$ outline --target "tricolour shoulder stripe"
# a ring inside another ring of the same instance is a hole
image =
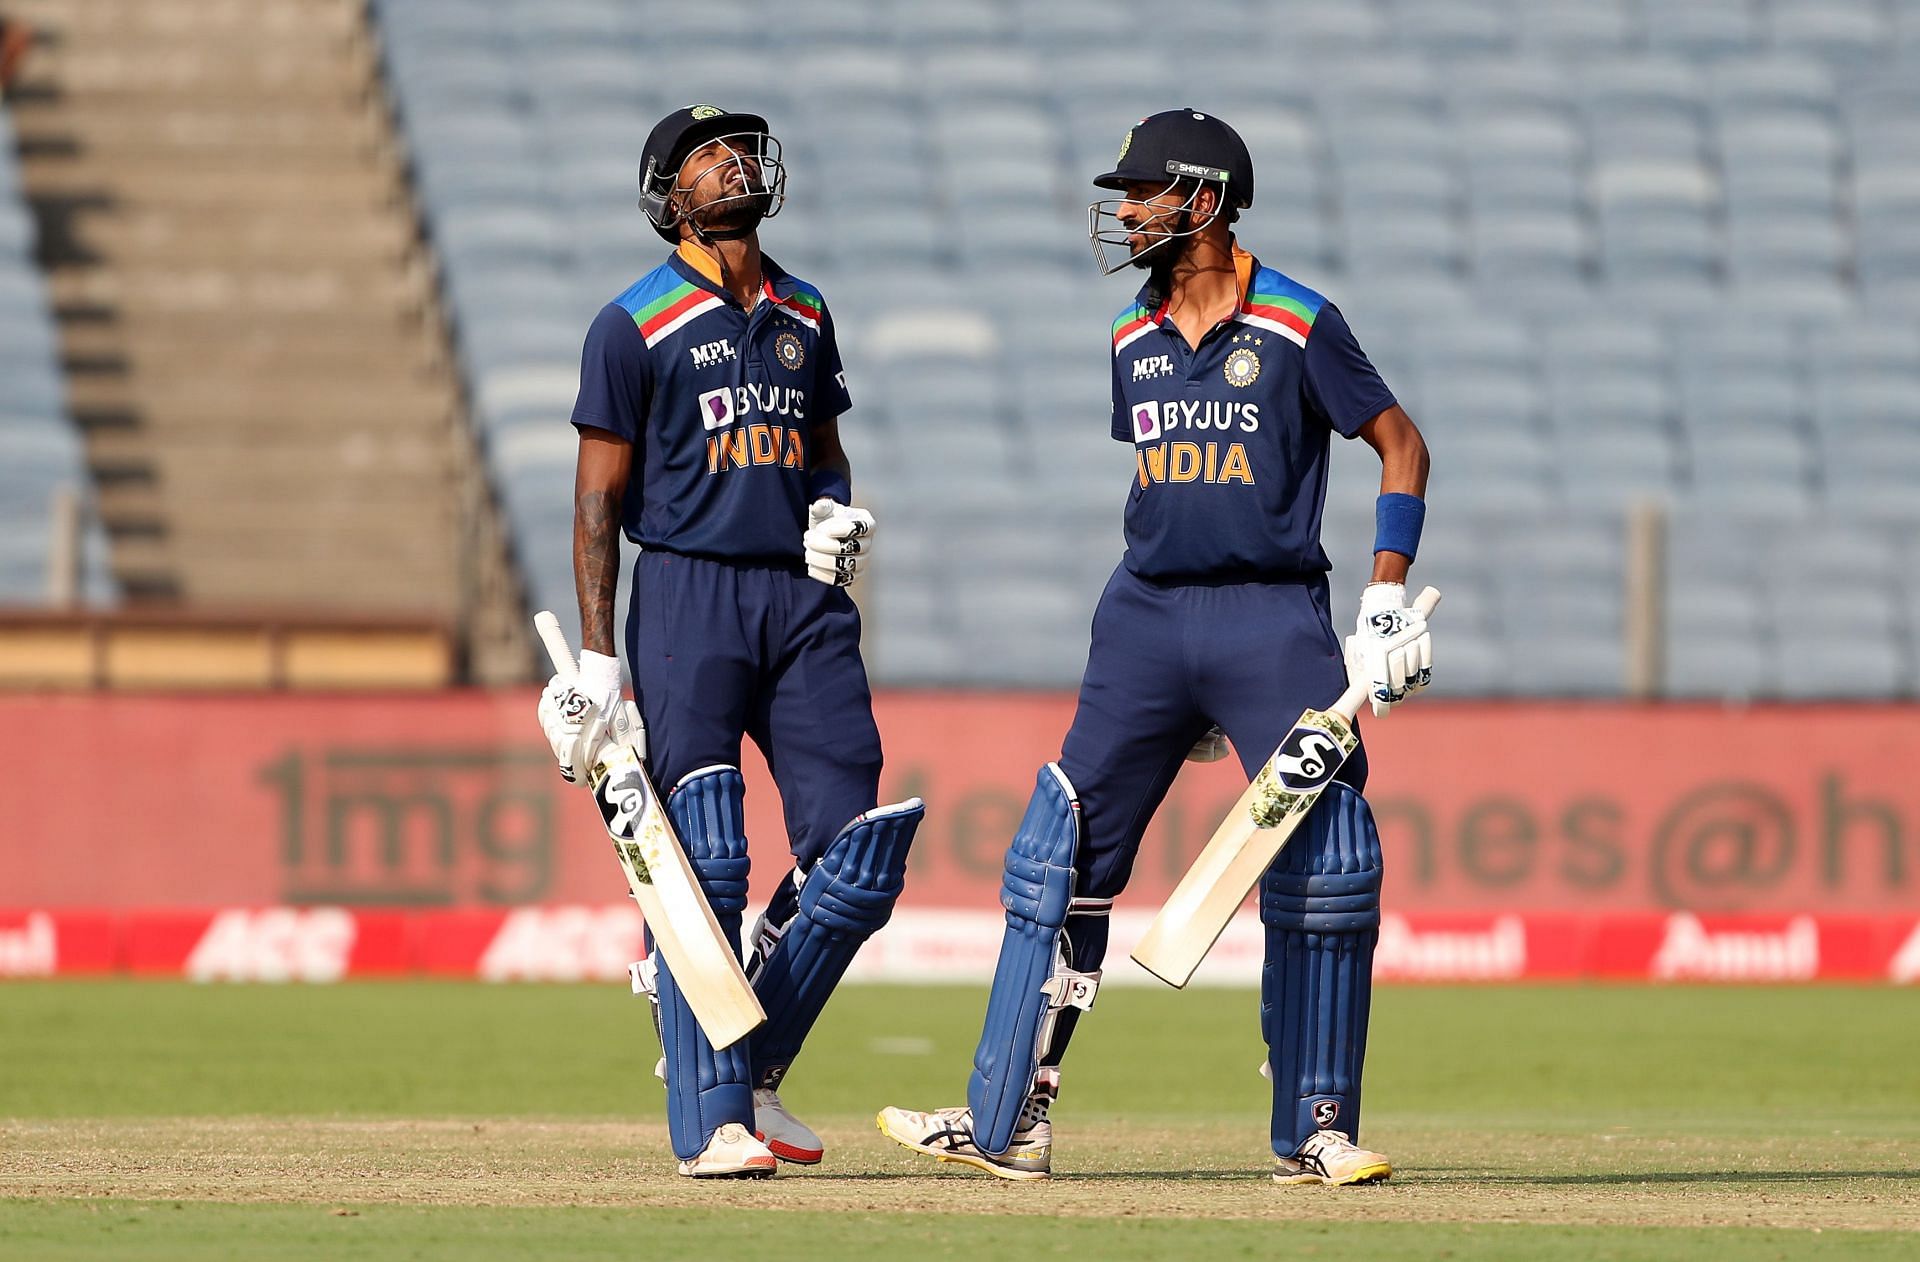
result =
[[[1323,296],[1271,269],[1262,268],[1255,275],[1235,320],[1276,333],[1303,347],[1319,311],[1325,301]]]
[[[1151,330],[1155,326],[1151,314],[1142,306],[1136,303],[1125,310],[1114,322],[1112,328],[1114,347],[1116,353]]]
[[[824,310],[824,301],[820,295],[809,287],[797,288],[794,292],[783,298],[774,293],[771,284],[766,284],[764,291],[765,297],[772,300],[780,309],[818,332]]]
[[[646,344],[649,348],[700,315],[722,305],[722,298],[692,283],[684,283],[634,312],[634,318]]]

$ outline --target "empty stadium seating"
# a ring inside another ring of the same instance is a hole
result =
[[[82,497],[89,484],[81,436],[68,418],[56,334],[45,286],[34,260],[35,226],[22,192],[11,122],[0,104],[0,603],[40,604],[49,597],[49,563],[54,552],[55,500],[63,491]],[[90,517],[81,537],[79,596],[94,602],[112,601],[114,594],[104,534]]]
[[[568,411],[579,340],[595,309],[662,254],[634,205],[636,152],[657,116],[697,99],[766,112],[787,147],[791,201],[762,234],[770,254],[822,286],[837,316],[856,407],[845,427],[860,496],[883,515],[888,542],[867,592],[870,662],[879,681],[1070,685],[1078,677],[1093,600],[1116,557],[1130,454],[1106,439],[1105,329],[1135,282],[1095,275],[1083,240],[1088,183],[1135,117],[1178,102],[1218,110],[1248,138],[1261,180],[1242,238],[1267,261],[1334,297],[1431,440],[1433,518],[1417,575],[1450,591],[1438,668],[1453,694],[1617,695],[1622,690],[1623,514],[1643,500],[1668,507],[1666,656],[1670,690],[1684,696],[1884,696],[1920,689],[1920,228],[1920,0],[1360,0],[1335,6],[1298,0],[945,0],[938,5],[772,0],[384,0],[373,7],[491,466],[537,601],[567,607]],[[1350,611],[1367,562],[1377,465],[1358,444],[1336,451],[1326,527],[1340,609]],[[1003,549],[1029,559],[1031,573],[965,564]]]

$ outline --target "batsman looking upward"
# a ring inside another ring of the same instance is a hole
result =
[[[1136,478],[1125,508],[1126,553],[1099,600],[1077,711],[1057,762],[1046,765],[1005,859],[1006,931],[964,1106],[925,1113],[886,1108],[880,1129],[908,1147],[1013,1179],[1046,1178],[1052,1153],[1049,1115],[1067,1042],[1098,987],[1113,900],[1126,885],[1143,832],[1184,760],[1220,758],[1224,731],[1251,778],[1309,707],[1326,707],[1352,683],[1363,683],[1377,717],[1430,678],[1431,647],[1424,617],[1406,605],[1404,582],[1420,536],[1428,458],[1422,438],[1366,358],[1336,306],[1242,250],[1228,227],[1253,200],[1252,160],[1237,134],[1222,121],[1189,109],[1154,114],[1128,133],[1115,168],[1094,182],[1122,195],[1090,207],[1090,233],[1102,272],[1144,268],[1148,282],[1113,324],[1113,437],[1136,447]],[[1380,842],[1364,799],[1365,756],[1357,749],[1261,881],[1259,905],[1266,931],[1261,1020],[1274,1082],[1271,1136],[1281,1182],[1356,1183],[1388,1177],[1388,1160],[1356,1145],[1381,873]],[[1328,559],[1318,540],[1332,433],[1365,439],[1383,461],[1374,567],[1344,659],[1329,616]]]
[[[770,1176],[778,1159],[813,1164],[823,1157],[820,1139],[783,1109],[776,1089],[857,948],[887,919],[902,886],[906,853],[924,809],[917,799],[875,810],[882,757],[849,586],[871,550],[873,517],[850,505],[850,475],[836,423],[850,405],[830,317],[819,292],[761,254],[756,229],[782,206],[786,179],[779,146],[762,118],[699,105],[673,112],[650,133],[642,159],[641,208],[675,253],[599,311],[586,339],[573,422],[579,433],[573,556],[584,649],[573,689],[556,676],[541,699],[541,720],[566,778],[585,780],[603,725],[591,720],[619,705],[622,672],[613,648],[620,533],[639,545],[624,640],[643,725],[634,734],[720,927],[737,952],[748,884],[740,755],[743,733],[763,750],[781,795],[795,865],[755,930],[747,969],[768,1020],[748,1037],[720,1050],[710,1044],[657,951],[638,974],[652,995],[663,1052],[671,1140],[683,1176]]]

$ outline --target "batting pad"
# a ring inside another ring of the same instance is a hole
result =
[[[685,1161],[700,1153],[720,1126],[733,1121],[754,1129],[748,1039],[716,1051],[700,1028],[664,957],[654,953],[649,933],[649,956],[656,961],[661,1041],[667,1063],[668,1117],[671,1143],[676,1156]],[[744,779],[737,768],[724,766],[701,769],[682,779],[667,800],[667,811],[728,944],[738,951],[748,887],[748,856],[744,825]]]
[[[1006,856],[1002,898],[1007,924],[968,1090],[976,1143],[990,1155],[1007,1152],[1023,1105],[1033,1088],[1041,1048],[1053,1015],[1066,1003],[1089,1004],[1098,975],[1057,974],[1060,935],[1070,908],[1080,827],[1080,809],[1076,794],[1057,764],[1049,763],[1039,773],[1036,789]]]
[[[1379,899],[1383,869],[1380,841],[1370,809],[1360,794],[1342,782],[1331,783],[1300,831],[1261,880],[1260,913],[1267,932],[1262,980],[1262,1024],[1273,1080],[1272,1145],[1277,1155],[1291,1156],[1316,1129],[1337,1130],[1358,1141],[1362,1074],[1370,1008],[1372,960],[1379,924]]]
[[[904,885],[908,851],[926,810],[920,799],[914,798],[859,815],[829,844],[790,900],[778,900],[755,937],[776,940],[753,973],[753,985],[769,1018],[749,1039],[759,1086],[777,1086],[861,945],[887,922]],[[788,918],[777,924],[771,917],[788,901]]]

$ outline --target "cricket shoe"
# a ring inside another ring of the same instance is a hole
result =
[[[694,1157],[679,1163],[678,1173],[693,1178],[768,1178],[775,1174],[778,1162],[773,1153],[741,1124],[728,1122],[718,1128],[704,1149]]]
[[[1006,1153],[998,1155],[987,1153],[974,1141],[970,1108],[952,1107],[925,1113],[889,1107],[877,1114],[877,1127],[887,1137],[911,1149],[930,1155],[941,1161],[971,1166],[1007,1180],[1041,1180],[1050,1176],[1051,1122],[1042,1119],[1016,1132]]]
[[[1278,1157],[1273,1177],[1278,1184],[1316,1184],[1328,1186],[1345,1186],[1385,1181],[1393,1172],[1389,1160],[1384,1155],[1358,1147],[1342,1132],[1322,1129],[1307,1138],[1292,1157]]]
[[[776,1089],[758,1088],[753,1092],[755,1133],[773,1154],[782,1161],[804,1165],[818,1164],[824,1157],[824,1146],[819,1137],[785,1108]]]

